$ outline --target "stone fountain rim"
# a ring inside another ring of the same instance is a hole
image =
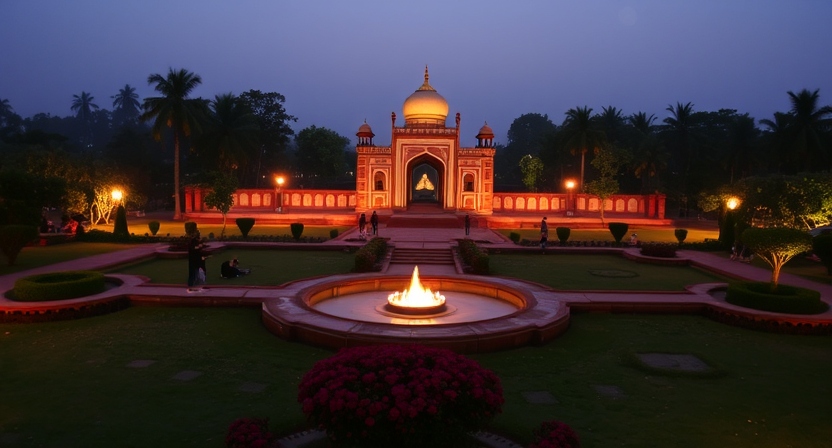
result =
[[[456,284],[482,284],[516,294],[524,299],[527,306],[509,315],[477,322],[455,323],[419,327],[356,321],[321,313],[310,307],[305,299],[316,292],[337,286],[345,287],[357,283],[409,283],[410,276],[393,276],[377,273],[366,274],[338,275],[296,282],[275,298],[264,301],[262,305],[262,321],[270,331],[284,339],[335,349],[350,346],[389,343],[419,343],[445,347],[463,353],[494,351],[545,342],[566,331],[569,324],[569,310],[560,294],[537,284],[514,279],[460,275],[427,275],[421,280],[429,286],[439,280]]]

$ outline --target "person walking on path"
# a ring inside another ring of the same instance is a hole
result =
[[[203,252],[203,244],[201,240],[199,232],[193,235],[188,244],[188,269],[187,292],[197,292],[202,289],[196,287],[200,284],[199,278],[200,270],[203,269],[203,276],[205,272],[204,268],[205,258]]]
[[[363,240],[366,240],[367,235],[366,234],[366,223],[367,223],[365,214],[361,212],[358,223],[359,233],[359,238]]]
[[[545,253],[545,249],[547,244],[548,238],[548,230],[547,217],[544,216],[541,222],[540,227],[540,235],[541,233],[540,243],[542,251]]]
[[[470,233],[470,215],[468,214],[465,215],[464,223],[465,235],[469,235]]]
[[[372,231],[373,235],[377,235],[379,218],[375,210],[372,214],[370,220],[370,222],[372,227]]]

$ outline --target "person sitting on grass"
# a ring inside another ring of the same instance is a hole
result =
[[[237,258],[232,258],[234,259],[223,262],[221,266],[221,276],[224,278],[235,278],[243,276],[248,274],[252,271],[249,269],[242,269],[238,267],[238,262]]]

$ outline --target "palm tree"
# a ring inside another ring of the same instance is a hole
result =
[[[693,144],[694,124],[692,119],[693,111],[693,104],[689,102],[684,105],[678,101],[676,106],[669,105],[666,109],[672,115],[662,120],[667,126],[667,130],[673,147],[678,154],[678,159],[680,164],[679,171],[679,189],[682,194],[686,195],[687,182],[693,157]]]
[[[202,159],[210,160],[214,170],[218,167],[224,172],[238,171],[242,172],[259,147],[257,136],[259,129],[257,118],[246,104],[240,98],[229,93],[216,96],[209,106],[211,114],[206,127],[198,143],[198,154]]]
[[[595,154],[606,144],[606,140],[604,132],[597,129],[597,127],[591,115],[592,109],[586,106],[569,109],[566,113],[566,118],[563,123],[563,136],[566,148],[570,150],[573,155],[580,153],[581,157],[580,178],[579,190],[583,191],[584,187],[585,167],[585,157],[587,152],[591,150]]]
[[[638,112],[626,119],[635,132],[633,167],[634,175],[642,180],[642,192],[654,191],[658,185],[659,173],[666,168],[668,155],[656,135],[656,128],[653,124],[656,118],[653,114],[648,115],[644,112]]]
[[[154,90],[163,96],[145,98],[143,105],[144,112],[140,117],[141,121],[154,120],[151,130],[151,134],[158,143],[162,140],[162,131],[166,128],[172,129],[174,140],[174,168],[175,208],[173,220],[181,220],[180,190],[180,142],[182,137],[186,137],[200,130],[199,120],[205,114],[205,102],[200,99],[188,99],[189,95],[202,81],[200,76],[183,69],[175,70],[171,68],[166,77],[159,74],[151,74],[148,78],[148,85],[155,85]]]
[[[832,107],[828,106],[818,108],[819,88],[812,92],[805,88],[796,94],[791,91],[787,91],[792,106],[791,113],[793,117],[791,130],[793,151],[804,156],[804,170],[809,171],[825,168],[829,170],[832,159],[829,154],[830,148],[828,137],[829,130],[832,126]]]
[[[111,96],[113,98],[114,116],[116,122],[121,126],[133,123],[140,113],[140,103],[138,100],[138,94],[135,93],[136,89],[125,83],[124,88],[120,89],[118,94]]]
[[[759,120],[759,123],[767,128],[764,133],[764,138],[768,141],[768,145],[773,155],[769,159],[774,161],[776,172],[782,174],[793,174],[798,171],[799,159],[797,155],[790,150],[789,134],[792,118],[792,114],[780,112],[774,112],[774,120],[764,119]]]
[[[90,144],[92,140],[91,123],[93,110],[98,110],[99,106],[92,102],[95,98],[91,95],[83,90],[80,95],[73,95],[73,101],[71,107],[72,111],[76,112],[76,117],[81,121],[85,128],[85,131],[82,143],[86,146]]]
[[[730,174],[730,183],[734,183],[735,171],[739,171],[738,177],[744,177],[748,175],[755,160],[757,145],[759,139],[760,131],[755,125],[755,120],[748,113],[734,116],[731,122],[729,122],[727,128],[729,141],[728,158],[727,162]]]
[[[612,106],[602,107],[602,113],[597,115],[596,119],[600,128],[604,131],[607,141],[612,144],[616,144],[620,145],[623,136],[626,120],[622,114],[622,110]]]

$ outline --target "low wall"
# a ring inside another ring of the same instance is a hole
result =
[[[568,194],[540,193],[494,193],[492,207],[494,212],[531,212],[539,214],[543,212],[561,212],[568,216],[570,213],[591,212],[599,212],[602,206],[601,201],[597,196],[581,193]],[[640,214],[646,218],[665,219],[666,195],[654,194],[648,195],[614,195],[602,202],[605,215],[612,217],[617,213],[625,213],[629,215]]]

